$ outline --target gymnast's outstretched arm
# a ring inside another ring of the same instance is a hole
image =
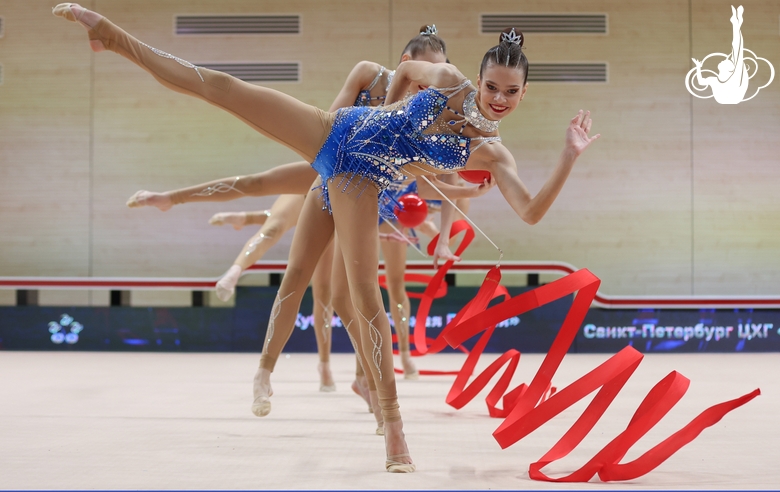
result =
[[[489,145],[484,145],[472,154],[467,164],[467,169],[481,169],[489,171],[495,179],[499,189],[509,204],[521,219],[529,224],[536,224],[547,212],[562,188],[571,171],[578,156],[594,141],[599,138],[599,134],[592,137],[588,135],[591,125],[590,113],[581,110],[571,121],[566,133],[565,145],[556,168],[538,193],[533,197],[517,174],[517,165],[511,153],[502,144],[493,142]]]
[[[482,184],[475,186],[464,186],[456,184],[450,184],[447,181],[436,176],[431,176],[426,179],[421,178],[417,179],[418,195],[422,198],[428,200],[442,200],[441,195],[435,188],[452,200],[456,200],[464,198],[475,198],[483,195],[489,191],[495,185],[494,181],[486,179]]]

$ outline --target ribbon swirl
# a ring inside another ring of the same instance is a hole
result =
[[[441,351],[446,343],[467,353],[466,361],[460,370],[455,372],[420,371],[421,374],[455,374],[456,378],[445,400],[457,410],[473,400],[504,366],[504,371],[486,398],[489,416],[504,419],[492,435],[503,449],[511,446],[565,410],[592,393],[596,395],[574,424],[543,457],[529,465],[529,477],[534,480],[557,482],[587,482],[597,474],[602,481],[632,480],[650,472],[707,428],[718,422],[728,413],[760,395],[760,389],[707,408],[682,428],[632,461],[620,463],[629,450],[645,435],[683,398],[691,381],[674,370],[654,386],[640,404],[624,430],[579,469],[563,477],[553,478],[541,472],[544,467],[566,456],[578,446],[593,428],[642,361],[643,355],[629,345],[571,384],[557,391],[552,385],[552,379],[575,338],[600,285],[600,280],[588,270],[583,269],[550,283],[512,297],[500,283],[501,274],[499,266],[490,270],[475,296],[433,340],[426,336],[425,324],[430,307],[452,262],[448,261],[431,279],[420,300],[413,337],[415,352],[420,355]],[[477,363],[499,322],[573,294],[574,300],[553,343],[532,381],[507,391],[522,354],[512,348],[499,356],[469,384]],[[452,236],[467,231],[455,254],[459,256],[475,236],[472,229],[462,220],[453,224]],[[481,334],[471,351],[464,350],[463,342]],[[488,308],[488,304],[495,298],[503,298],[501,303]]]

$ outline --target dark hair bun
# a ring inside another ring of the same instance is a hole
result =
[[[518,29],[513,27],[509,27],[504,29],[500,35],[499,40],[499,44],[505,43],[519,45],[517,46],[522,47],[524,42],[524,36],[522,32]]]

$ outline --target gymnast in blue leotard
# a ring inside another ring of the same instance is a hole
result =
[[[398,175],[419,176],[455,172],[463,168],[490,172],[503,196],[519,217],[532,225],[542,218],[560,192],[579,155],[598,137],[589,135],[591,124],[589,113],[580,111],[568,125],[563,152],[550,177],[534,197],[518,177],[515,159],[499,140],[498,123],[515,109],[525,95],[528,63],[521,49],[524,36],[515,29],[504,30],[499,43],[485,54],[475,86],[453,65],[411,61],[399,65],[383,108],[346,108],[334,113],[322,111],[277,91],[241,81],[226,74],[199,67],[139,41],[98,14],[73,4],[60,4],[53,13],[86,26],[93,51],[112,50],[148,72],[164,86],[181,93],[198,97],[235,115],[261,133],[296,151],[306,161],[313,162],[325,188],[325,209],[319,189],[308,193],[291,247],[287,269],[271,312],[256,388],[270,409],[270,375],[275,361],[293,328],[300,300],[318,260],[335,231],[338,235],[364,350],[377,387],[384,428],[387,472],[412,472],[415,468],[406,444],[393,371],[389,324],[376,281],[378,263],[377,224],[379,195]],[[406,89],[411,83],[423,88],[416,96],[406,97]]]

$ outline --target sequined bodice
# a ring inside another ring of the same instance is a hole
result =
[[[380,181],[386,185],[393,180],[402,178],[404,174],[437,173],[451,173],[464,168],[470,155],[472,139],[455,133],[440,123],[435,125],[439,132],[429,131],[440,118],[449,98],[437,89],[428,88],[400,103],[387,108],[350,108],[340,111],[336,119],[355,119],[348,132],[341,150],[345,158],[369,161],[377,165],[382,175]],[[407,166],[416,167],[417,171],[403,168]]]
[[[391,106],[373,107],[349,107],[338,110],[330,133],[312,165],[325,180],[332,180],[337,176],[345,176],[346,183],[366,179],[376,184],[379,191],[385,190],[393,182],[411,175],[453,173],[464,168],[472,151],[487,141],[499,141],[500,137],[487,137],[471,138],[454,133],[442,114],[450,96],[471,85],[468,80],[458,86],[445,89],[428,88]]]

